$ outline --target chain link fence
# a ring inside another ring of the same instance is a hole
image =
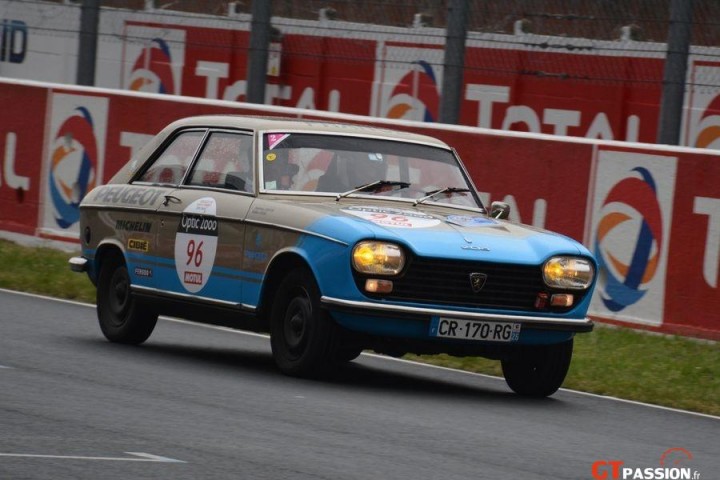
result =
[[[614,56],[630,53],[635,56],[656,57],[664,53],[669,26],[670,0],[470,0],[467,28],[470,37],[489,42],[499,42],[492,34],[514,35],[517,46],[532,46],[541,51],[582,51]],[[449,0],[272,0],[273,25],[282,31],[288,20],[320,21],[325,20],[343,22],[339,32],[367,33],[368,38],[384,30],[397,33],[398,29],[407,29],[408,40],[417,41],[420,28],[420,40],[430,43],[444,43]],[[154,15],[175,16],[180,19],[186,14],[216,17],[218,22],[227,18],[239,20],[238,14],[250,14],[251,1],[206,0],[201,2],[189,0],[101,0],[101,6],[139,11],[150,17]],[[694,0],[692,43],[695,47],[720,47],[720,3],[716,0]],[[623,73],[599,69],[593,72],[573,72],[572,65],[563,66],[566,72],[545,64],[538,68],[526,68],[521,73],[553,76],[564,78],[575,77],[597,82],[627,81]],[[498,73],[517,74],[517,65],[499,59],[490,67],[469,63],[466,68],[494,68]],[[638,82],[657,82],[654,74],[644,74],[641,70],[630,80]],[[314,34],[319,25],[310,23],[303,27],[294,22],[294,30],[303,29],[309,34]],[[706,56],[708,60],[719,60],[717,54],[700,51],[695,54]],[[81,1],[57,0],[61,5],[80,4]],[[349,60],[357,58],[355,51],[343,52]],[[321,23],[322,29],[333,28]]]
[[[465,82],[481,84],[484,92],[466,91],[464,124],[513,129],[512,119],[492,119],[467,108],[468,95],[487,101],[493,93],[487,85],[502,85],[510,91],[497,97],[508,105],[530,105],[540,116],[545,107],[536,99],[547,94],[561,102],[569,84],[570,97],[577,97],[584,87],[590,92],[582,102],[605,97],[620,110],[628,110],[622,103],[631,101],[636,111],[608,115],[616,138],[655,141],[648,124],[656,122],[657,112],[646,112],[646,104],[660,105],[672,0],[469,0],[466,55],[464,61]],[[282,38],[282,76],[267,80],[276,87],[276,97],[287,100],[276,104],[384,116],[412,108],[412,98],[405,107],[392,104],[397,88],[389,87],[389,80],[414,83],[405,94],[426,103],[424,110],[415,116],[396,117],[414,120],[437,121],[437,104],[442,91],[448,18],[452,0],[272,0],[272,26],[277,39]],[[252,27],[251,0],[99,0],[102,13],[99,35],[104,43],[104,70],[116,62],[121,73],[97,86],[128,88],[126,76],[128,52],[134,47],[148,49],[157,28],[168,30],[161,38],[168,48],[177,47],[203,60],[189,66],[198,86],[185,82],[179,94],[222,99],[243,99],[242,95],[222,95],[224,77],[231,85],[245,79],[245,61],[251,54],[247,37]],[[696,67],[687,77],[685,92],[703,99],[699,108],[715,108],[714,98],[720,91],[720,6],[719,0],[694,0],[691,55]],[[49,37],[79,38],[78,12],[83,0],[0,0],[7,19],[16,7],[37,5],[42,20],[28,27]],[[335,87],[323,86],[322,77],[331,74],[338,81],[353,83],[358,72],[364,76],[366,95],[363,106],[347,108],[332,99],[318,101],[317,96],[332,97]],[[297,84],[314,75],[315,102],[306,102],[295,89],[292,100],[282,85]],[[26,43],[28,50],[48,56],[55,55],[53,44]],[[420,76],[403,74],[413,69],[430,78],[436,92],[425,92]],[[123,12],[124,26],[106,25],[109,12]],[[597,105],[587,108],[583,116],[597,115],[603,108]],[[213,80],[218,88],[202,86],[196,78]],[[582,125],[580,135],[596,131],[592,125]],[[193,25],[185,34],[172,28],[184,25]],[[705,113],[697,113],[697,121],[707,122]],[[641,118],[644,126],[638,131],[636,117]],[[532,79],[533,85],[521,85],[525,79]],[[530,131],[548,132],[543,126]]]
[[[599,40],[614,40],[625,38],[639,41],[666,42],[671,0],[470,0],[470,15],[468,19],[468,30],[472,32],[513,34],[520,31],[542,35]],[[395,27],[423,26],[446,28],[448,0],[272,0],[272,10],[275,17],[305,20],[331,19],[357,23]],[[250,14],[251,1],[205,0],[201,2],[190,0],[101,0],[101,6],[167,14],[173,12],[225,16],[230,12]],[[720,3],[716,0],[694,0],[693,44],[699,46],[720,46]],[[80,0],[54,0],[64,5],[81,4]]]

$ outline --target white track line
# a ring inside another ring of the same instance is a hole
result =
[[[31,454],[7,453],[0,453],[0,457],[32,458],[55,459],[83,460],[98,461],[114,461],[137,462],[150,462],[173,463],[188,463],[184,461],[142,452],[125,452],[125,453],[139,458],[115,457],[103,457],[81,456],[59,455]]]
[[[645,407],[671,412],[684,414],[716,420],[720,420],[720,416],[713,415],[679,409],[657,405],[631,400],[562,388],[560,390],[566,392],[601,399]],[[393,361],[428,368],[444,370],[451,372],[480,377],[500,381],[505,381],[502,378],[485,374],[454,369],[451,368],[369,353],[363,353],[362,355],[371,357],[387,361]],[[268,339],[269,335],[233,329],[232,328],[198,323],[186,320],[162,316],[161,319],[167,321],[200,327],[243,335],[263,338]],[[76,301],[61,299],[35,294],[4,289],[0,288],[0,292],[48,300],[80,306],[95,308],[95,305]]]

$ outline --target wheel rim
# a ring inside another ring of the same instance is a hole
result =
[[[304,350],[307,342],[309,331],[309,324],[311,320],[312,312],[310,301],[306,294],[293,298],[289,303],[285,315],[283,325],[283,335],[288,351],[294,355],[300,355]]]
[[[128,277],[122,269],[119,269],[114,272],[110,283],[108,303],[111,311],[113,324],[119,326],[125,323],[125,313],[129,305],[130,299],[130,286]]]

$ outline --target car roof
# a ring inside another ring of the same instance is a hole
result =
[[[181,127],[193,127],[193,126],[247,129],[258,131],[266,130],[277,131],[299,131],[313,133],[323,133],[378,137],[388,139],[424,143],[449,148],[445,142],[430,136],[371,126],[319,120],[313,120],[278,117],[233,115],[204,115],[182,118],[173,123],[174,129]]]

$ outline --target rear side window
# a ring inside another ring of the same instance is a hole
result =
[[[137,180],[143,182],[160,184],[177,185],[181,182],[204,136],[204,131],[191,131],[178,134],[156,159],[153,163]]]

